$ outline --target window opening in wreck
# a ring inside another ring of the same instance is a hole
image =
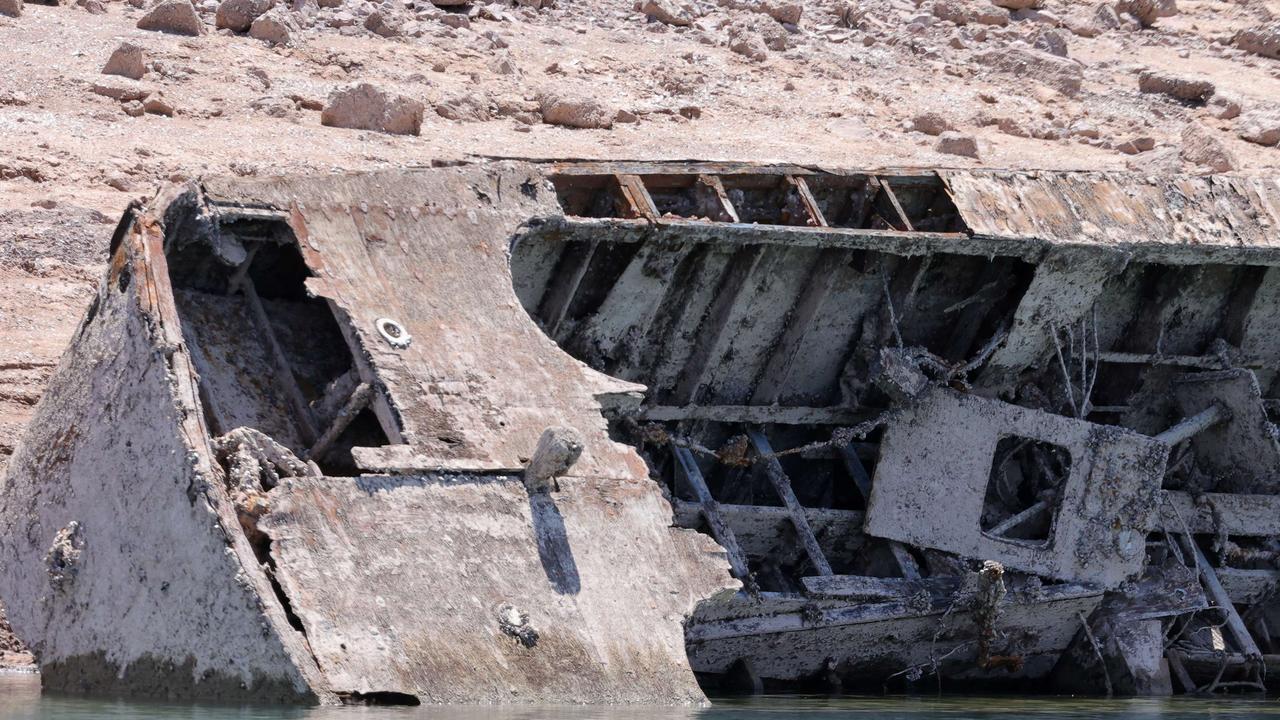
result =
[[[1025,437],[1009,435],[999,439],[993,458],[985,494],[981,523],[981,530],[991,537],[1003,540],[1023,542],[1042,546],[1050,543],[1053,524],[1062,500],[1061,491],[1070,472],[1071,456],[1065,447]]]
[[[308,295],[304,282],[311,276],[288,224],[278,220],[247,219],[225,222],[212,231],[178,221],[166,242],[166,255],[184,337],[200,379],[200,397],[212,436],[225,438],[242,427],[257,436],[254,445],[277,444],[303,462],[313,463],[322,474],[335,476],[360,474],[351,456],[351,447],[383,446],[389,443],[368,401],[354,406],[350,401],[369,390],[361,385],[350,348],[328,301]]]

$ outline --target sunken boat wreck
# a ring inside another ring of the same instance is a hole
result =
[[[1136,695],[1267,691],[1280,632],[1280,451],[1273,422],[1280,400],[1280,184],[1267,178],[960,171],[840,171],[790,165],[495,162],[364,175],[203,181],[166,188],[124,216],[112,241],[109,269],[11,462],[0,493],[0,589],[13,626],[39,656],[44,686],[62,691],[311,703],[699,703],[715,693],[777,691],[1031,691]]]

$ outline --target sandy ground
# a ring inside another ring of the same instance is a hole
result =
[[[783,25],[756,0],[697,1],[678,10],[695,22],[686,28],[651,20],[628,0],[562,1],[550,9],[493,4],[462,28],[456,14],[390,0],[380,5],[358,0],[320,10],[312,0],[296,0],[298,27],[289,46],[213,29],[217,0],[198,3],[206,32],[196,38],[137,29],[146,9],[119,2],[80,1],[60,6],[27,4],[19,17],[0,16],[0,473],[95,285],[114,223],[128,202],[162,183],[213,174],[323,173],[414,165],[487,156],[784,161],[838,167],[920,166],[1135,170],[1151,173],[1208,171],[1205,162],[1189,156],[1184,132],[1193,125],[1239,173],[1272,173],[1280,163],[1280,152],[1240,138],[1248,119],[1280,109],[1280,62],[1232,47],[1233,34],[1280,18],[1277,1],[1180,0],[1177,13],[1145,28],[1126,16],[1118,27],[1099,25],[1097,3],[1050,0],[1039,11],[1012,13],[985,0],[805,2],[799,24]],[[417,137],[321,126],[319,109],[334,88],[365,81],[425,103],[425,120]],[[538,99],[548,91],[591,100],[626,119],[606,129],[575,129],[542,123]],[[1138,76],[1145,69],[1211,83],[1217,100],[1204,105],[1139,91]],[[101,73],[109,56],[125,40],[143,47],[148,71],[139,81]],[[175,114],[129,116],[112,92],[161,93]],[[976,141],[977,158],[941,152],[935,133],[944,126]],[[1011,70],[1000,59],[1036,47],[1057,48],[1042,66]],[[387,39],[363,29],[362,22],[374,9],[394,19],[401,32]],[[1066,91],[1047,69],[1080,74],[1080,89]],[[1133,155],[1122,151],[1130,142],[1150,149]],[[1222,108],[1242,105],[1239,119]]]

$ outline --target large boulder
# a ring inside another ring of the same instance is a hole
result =
[[[138,80],[146,74],[146,59],[144,49],[140,46],[125,41],[114,51],[103,68],[102,73],[109,75],[116,75]]]
[[[1181,136],[1182,141],[1181,156],[1186,161],[1218,173],[1227,172],[1234,169],[1238,166],[1237,160],[1228,148],[1216,135],[1215,131],[1201,124],[1193,122],[1187,125]]]
[[[1251,28],[1239,31],[1233,38],[1233,42],[1236,46],[1244,51],[1272,58],[1280,59],[1280,20],[1255,28]]]
[[[288,46],[294,43],[296,34],[302,29],[293,14],[281,6],[268,11],[254,20],[250,26],[248,33],[250,37],[264,41],[271,45]]]
[[[369,130],[393,134],[419,135],[424,111],[423,103],[404,96],[387,92],[369,82],[335,89],[329,96],[321,116],[322,125],[343,128]]]
[[[1143,71],[1139,77],[1139,90],[1144,93],[1163,94],[1181,101],[1199,103],[1203,103],[1213,96],[1216,90],[1215,85],[1207,80],[1196,78],[1175,75],[1158,71]]]
[[[591,129],[606,129],[611,128],[617,114],[615,110],[593,98],[569,95],[557,92],[547,92],[538,97],[543,123],[574,128]]]
[[[1237,130],[1240,137],[1249,142],[1266,146],[1274,146],[1280,143],[1280,110],[1272,109],[1259,109],[1249,111],[1242,114],[1237,122]]]
[[[138,22],[136,27],[143,30],[163,32],[182,35],[197,36],[204,32],[204,26],[195,8],[189,0],[164,0],[151,8]]]
[[[230,29],[235,32],[247,32],[255,19],[266,13],[274,4],[274,0],[222,0],[217,9],[215,21],[217,29]]]
[[[669,25],[680,26],[689,26],[692,21],[684,9],[672,0],[645,0],[638,4],[638,10],[653,20]]]
[[[1072,60],[1027,47],[1008,47],[987,52],[975,57],[976,62],[992,69],[1040,81],[1068,95],[1075,95],[1081,90],[1084,74],[1081,65]]]

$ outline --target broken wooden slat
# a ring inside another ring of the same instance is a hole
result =
[[[736,209],[730,200],[719,176],[713,175],[699,175],[697,182],[698,186],[703,188],[719,209],[719,217],[714,219],[735,223],[740,222]]]
[[[344,406],[336,413],[330,426],[312,446],[308,453],[308,458],[318,461],[322,459],[337,439],[349,426],[356,416],[368,406],[372,398],[373,393],[372,386],[367,383],[362,383],[352,392]]]
[[[290,364],[280,345],[253,283],[247,280],[240,283],[239,288],[244,297],[248,300],[251,312],[267,344],[278,370],[277,376],[292,406],[304,440],[309,443],[314,443],[319,435],[311,409],[294,375]]]
[[[850,425],[865,419],[865,414],[860,414],[850,408],[836,407],[791,407],[768,405],[710,405],[706,406],[652,405],[641,408],[640,415],[644,420],[659,422],[697,420],[739,424],[824,425]]]
[[[827,222],[816,199],[813,195],[808,184],[802,176],[788,175],[785,181],[795,189],[809,217],[809,225],[817,227],[828,227]]]
[[[914,232],[914,229],[896,195],[887,179],[880,178],[879,183],[882,190],[890,202],[907,232]]]
[[[1162,365],[1186,367],[1214,370],[1223,369],[1223,362],[1221,358],[1213,356],[1158,355],[1153,354],[1118,352],[1101,352],[1098,359],[1104,363],[1150,365]]]
[[[763,433],[755,429],[748,429],[747,434],[758,454],[765,459],[766,473],[778,494],[790,512],[791,520],[811,562],[820,575],[833,575],[832,570],[808,522],[803,508],[796,497],[790,481]]]
[[[720,516],[718,505],[707,486],[695,459],[687,448],[673,447],[673,453],[677,460],[685,478],[697,497],[702,514],[710,527],[714,538],[725,549],[734,576],[746,582],[750,575],[749,566],[733,532]]]
[[[1192,537],[1182,533],[1176,534],[1184,551],[1194,557],[1203,584],[1216,605],[1223,613],[1228,627],[1242,652],[1248,658],[1260,658],[1262,653],[1237,612],[1230,597],[1221,584],[1214,569]]]
[[[1274,591],[1280,584],[1280,571],[1263,569],[1218,568],[1216,571],[1220,582],[1234,604],[1249,605],[1262,599]]]
[[[639,175],[629,174],[620,174],[616,176],[623,197],[637,217],[652,221],[656,219],[659,214],[652,198]]]
[[[1157,528],[1166,532],[1216,533],[1220,530],[1228,534],[1252,537],[1265,537],[1280,535],[1280,495],[1219,493],[1207,493],[1199,496],[1200,504],[1187,492],[1162,490],[1155,523]],[[1219,520],[1215,520],[1213,508],[1217,508]]]
[[[964,583],[961,576],[944,576],[925,579],[883,578],[854,575],[833,575],[824,577],[806,577],[801,580],[807,592],[815,597],[873,601],[908,601],[923,592],[929,594],[931,604],[951,600]]]

